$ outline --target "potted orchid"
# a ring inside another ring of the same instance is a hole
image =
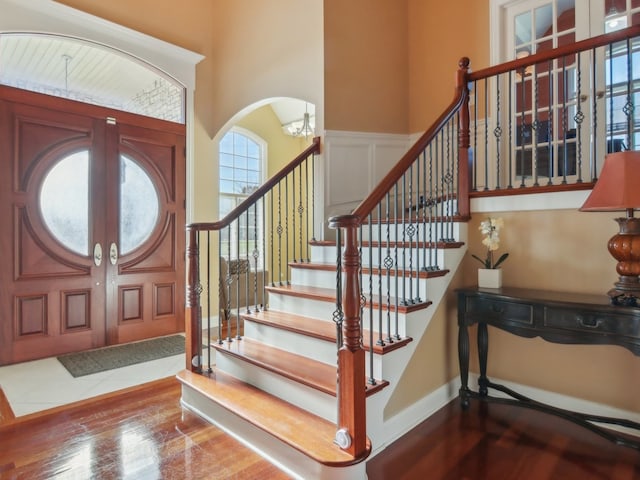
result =
[[[483,259],[472,253],[472,257],[476,259],[483,264],[483,268],[478,270],[478,283],[480,287],[499,288],[501,285],[501,271],[499,267],[508,257],[509,253],[504,253],[494,261],[494,253],[498,250],[500,242],[499,232],[503,228],[504,224],[502,218],[492,218],[490,217],[480,223],[479,229],[484,237],[481,243],[487,247],[487,253],[485,258]]]

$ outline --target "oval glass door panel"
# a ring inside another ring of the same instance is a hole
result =
[[[119,235],[120,243],[119,248],[120,254],[124,255],[134,250],[145,242],[150,236],[158,221],[159,207],[158,196],[151,178],[141,166],[129,157],[121,155],[120,160],[120,216]]]
[[[54,165],[46,175],[40,190],[40,208],[44,222],[55,239],[70,250],[84,256],[89,255],[89,152],[85,150],[67,156]]]

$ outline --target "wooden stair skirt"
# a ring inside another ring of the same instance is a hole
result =
[[[356,478],[366,478],[365,459],[371,448],[370,442],[367,443],[367,455],[360,458],[354,458],[333,443],[337,426],[333,423],[215,369],[210,374],[200,375],[184,370],[176,376],[182,384],[182,401],[184,405],[232,435],[295,478],[312,478],[322,480],[346,480]]]

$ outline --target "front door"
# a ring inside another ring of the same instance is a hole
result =
[[[183,331],[184,277],[184,234],[185,162],[184,126],[9,88],[0,87],[0,233],[0,327],[0,365]]]

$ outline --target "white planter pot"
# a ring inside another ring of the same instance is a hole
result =
[[[478,286],[482,288],[500,288],[502,285],[502,269],[478,269]]]

